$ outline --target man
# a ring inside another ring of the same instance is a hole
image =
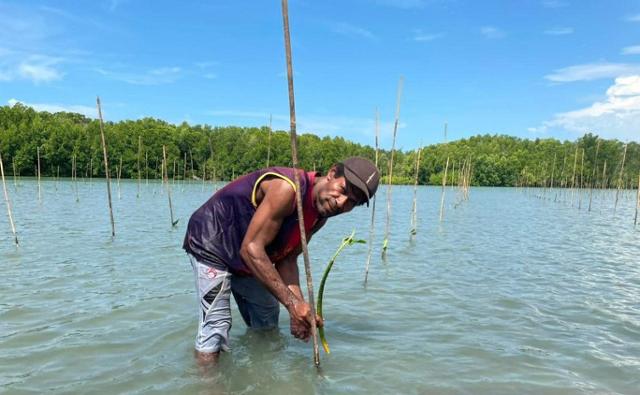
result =
[[[229,351],[229,332],[231,325],[230,296],[232,292],[245,323],[251,328],[268,329],[277,328],[280,302],[290,314],[290,331],[295,337],[305,341],[309,340],[312,318],[319,326],[323,325],[320,317],[311,318],[311,310],[300,289],[297,259],[301,249],[293,168],[273,167],[250,173],[231,182],[215,194],[190,217],[183,246],[189,255],[195,275],[199,322],[195,345],[197,360],[204,363],[217,360],[220,351]],[[331,167],[326,176],[299,170],[300,185],[306,234],[309,238],[326,223],[327,218],[351,211],[353,207],[367,203],[375,193],[379,182],[379,173],[372,161],[357,157],[352,157]]]

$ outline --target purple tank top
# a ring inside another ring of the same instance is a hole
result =
[[[228,184],[216,193],[212,197],[193,213],[189,221],[183,245],[183,249],[205,264],[223,263],[235,274],[251,276],[252,273],[240,256],[240,248],[250,222],[256,210],[256,195],[259,183],[266,178],[280,177],[295,186],[293,168],[272,167],[253,172],[243,176]],[[276,237],[266,248],[267,253],[274,263],[280,260],[299,245],[299,230],[297,209],[292,214],[285,218]],[[301,191],[308,238],[318,227],[314,227],[318,215],[311,198],[311,192],[316,173],[299,170]]]

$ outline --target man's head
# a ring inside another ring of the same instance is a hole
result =
[[[367,204],[377,191],[380,176],[378,170],[372,162],[367,159],[359,157],[351,157],[335,165],[334,164],[326,176],[314,186],[315,204],[321,217],[328,217],[350,211],[357,205]]]

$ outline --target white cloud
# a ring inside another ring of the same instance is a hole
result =
[[[551,74],[545,76],[544,78],[553,82],[564,82],[587,81],[628,75],[640,73],[640,64],[608,63],[592,63],[590,64],[576,65],[563,68],[556,70]]]
[[[566,35],[574,33],[574,29],[570,27],[557,27],[555,28],[549,29],[544,31],[545,34],[550,35]]]
[[[444,33],[432,33],[430,34],[424,33],[420,30],[416,30],[413,39],[414,41],[423,42],[427,42],[435,40],[440,38],[444,36]]]
[[[631,15],[626,17],[625,20],[631,22],[640,22],[640,14],[634,14],[636,15]]]
[[[62,78],[64,74],[59,69],[59,64],[63,62],[63,59],[40,55],[26,55],[14,52],[8,50],[0,51],[0,81],[29,80],[36,84],[58,80]]]
[[[363,28],[346,23],[336,23],[331,26],[331,30],[335,33],[347,36],[354,37],[360,37],[368,39],[372,39],[375,38],[374,34],[368,30]]]
[[[485,36],[486,38],[491,39],[497,39],[502,38],[506,36],[506,33],[500,29],[496,27],[492,26],[485,26],[480,29],[481,34]]]
[[[606,90],[606,101],[597,101],[587,107],[567,112],[556,114],[552,120],[543,123],[541,127],[528,129],[531,131],[538,132],[544,132],[554,129],[562,129],[579,135],[590,131],[606,138],[615,138],[623,140],[638,140],[640,136],[640,74],[616,78],[614,84]]]
[[[622,53],[624,55],[635,55],[640,54],[640,45],[635,45],[637,46],[631,46],[623,48]]]
[[[135,85],[156,85],[173,83],[182,76],[182,69],[179,67],[163,67],[161,68],[152,69],[139,73],[114,71],[102,69],[100,68],[96,69],[97,72],[109,78]]]
[[[92,118],[96,118],[96,114],[97,110],[93,107],[81,105],[67,105],[44,103],[29,103],[19,100],[13,98],[8,101],[9,106],[13,106],[18,103],[20,103],[24,105],[32,108],[38,111],[46,111],[51,113],[62,112],[68,112],[79,113],[87,117]]]
[[[217,74],[213,73],[206,73],[205,75],[204,73],[204,78],[207,79],[217,79]]]

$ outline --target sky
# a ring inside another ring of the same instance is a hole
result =
[[[290,0],[289,7],[298,133],[337,136],[373,147],[378,110],[381,148],[391,148],[399,81],[403,79],[396,147],[407,150],[444,141],[444,123],[449,141],[481,134],[503,134],[532,139],[539,138],[575,139],[588,132],[623,141],[640,141],[640,1],[544,0],[495,1],[459,0]],[[289,109],[281,7],[281,1],[189,1],[96,0],[92,1],[0,1],[0,106],[20,102],[38,110],[78,112],[96,118],[96,96],[100,96],[106,121],[152,117],[175,123],[250,126],[267,126],[271,117],[274,130],[289,130]]]

